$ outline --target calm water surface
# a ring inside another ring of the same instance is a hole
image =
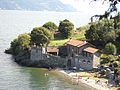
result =
[[[22,67],[16,64],[13,60],[14,60],[12,56],[4,53],[5,48],[9,48],[11,40],[12,40],[22,33],[27,33],[31,31],[33,27],[37,26],[41,26],[43,24],[48,21],[52,21],[58,24],[60,20],[67,19],[71,20],[75,25],[76,23],[75,27],[78,27],[82,25],[83,24],[87,24],[87,21],[89,21],[89,17],[88,17],[83,14],[76,12],[77,13],[73,13],[49,12],[43,12],[19,11],[0,11],[0,90],[87,90],[87,88],[81,86],[75,85],[74,86],[71,82],[54,72],[49,72],[48,70],[44,69],[34,68],[26,67]],[[46,77],[43,75],[46,73],[50,74]]]

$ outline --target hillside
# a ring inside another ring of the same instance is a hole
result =
[[[70,12],[75,11],[77,10],[72,7],[72,6],[64,4],[58,0],[0,0],[0,9],[5,10],[23,10],[38,11],[56,11],[61,12],[62,11],[63,12],[65,11]]]

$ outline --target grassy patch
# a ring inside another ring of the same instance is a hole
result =
[[[64,44],[66,42],[70,40],[71,39],[61,39],[59,34],[57,34],[57,38],[53,40],[50,42],[49,46],[60,46]],[[79,32],[81,31],[77,31],[77,33],[76,31],[72,37],[74,39],[81,40],[85,40],[85,34],[84,36],[85,31],[83,32],[84,31]]]
[[[62,40],[54,40],[50,42],[49,46],[61,46],[62,45],[70,39],[64,39]]]
[[[75,39],[80,40],[85,40],[85,36],[83,35],[76,35],[71,38]]]

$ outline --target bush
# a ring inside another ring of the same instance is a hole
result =
[[[116,61],[114,62],[113,63],[114,68],[115,67],[119,67],[120,66],[120,62]]]
[[[115,45],[111,43],[107,43],[105,46],[104,53],[106,54],[110,54],[115,55],[117,53],[117,49]]]
[[[110,62],[114,62],[113,61],[118,59],[118,57],[113,55],[109,55],[103,54],[101,56],[101,64],[106,64]]]
[[[102,58],[100,64],[105,64],[110,62],[110,59],[106,58]]]

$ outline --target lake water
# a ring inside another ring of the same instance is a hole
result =
[[[38,26],[42,26],[45,22],[49,21],[53,21],[54,22],[58,25],[60,20],[68,19],[74,23],[76,28],[77,27],[78,27],[85,24],[89,21],[90,16],[89,14],[85,14],[78,12],[72,13],[54,12],[47,12],[29,11],[2,11],[1,9],[0,14],[0,90],[87,90],[87,88],[81,86],[75,85],[74,85],[68,80],[54,72],[51,72],[47,70],[38,68],[22,67],[16,64],[12,56],[4,53],[5,48],[9,48],[11,40],[12,40],[22,33],[29,33],[32,29],[33,27]],[[46,73],[50,74],[46,77],[43,75]]]

